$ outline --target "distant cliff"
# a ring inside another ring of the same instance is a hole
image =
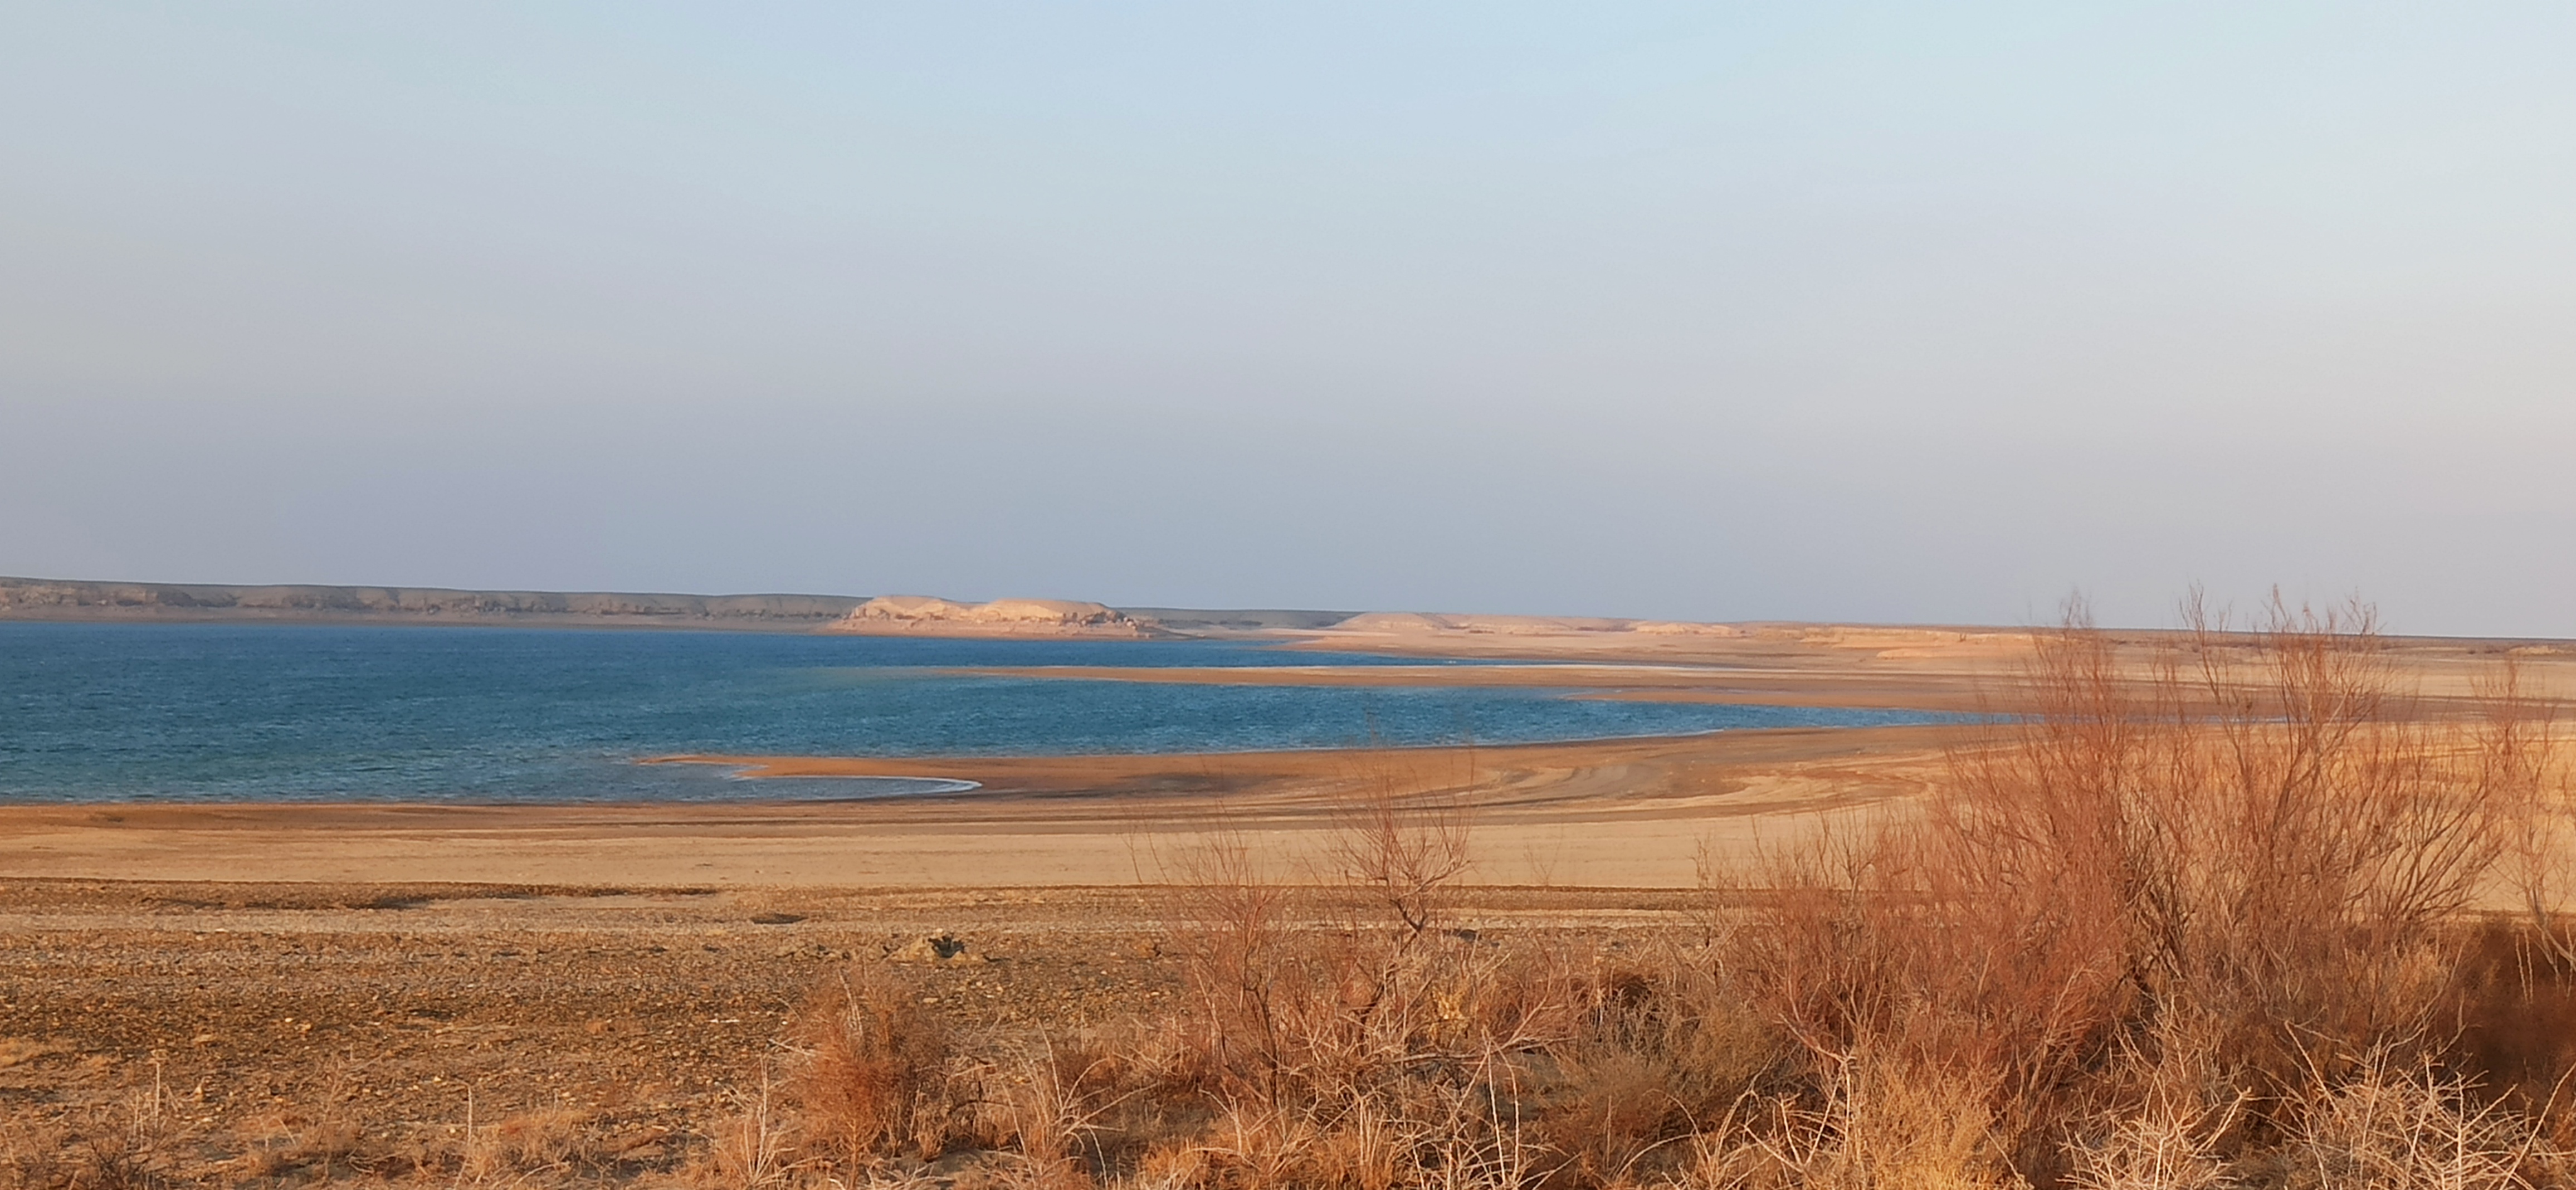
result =
[[[708,596],[683,594],[480,591],[433,588],[316,586],[239,586],[72,581],[0,577],[0,620],[270,620],[648,626],[807,630],[837,621],[865,602],[862,597],[777,594]]]

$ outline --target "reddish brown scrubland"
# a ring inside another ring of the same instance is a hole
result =
[[[0,1180],[56,1187],[334,1180],[506,1185],[642,1182],[734,1187],[969,1185],[1079,1188],[1710,1187],[2463,1188],[2576,1186],[2576,943],[2563,916],[2570,802],[2548,706],[2505,661],[2472,699],[2418,699],[2362,607],[2322,613],[2275,604],[2246,631],[2192,608],[2184,633],[2114,640],[2076,611],[2040,640],[2000,713],[1957,735],[1928,796],[1781,844],[1746,864],[1714,859],[1705,885],[1650,930],[1466,929],[1473,784],[1393,775],[1341,784],[1333,844],[1299,877],[1259,854],[1259,836],[1214,824],[1196,844],[1156,858],[1162,930],[1129,944],[1169,980],[1115,1013],[997,1013],[969,1022],[944,1009],[973,953],[924,937],[907,965],[869,957],[830,965],[722,1111],[636,1156],[574,1112],[521,1111],[394,1147],[322,1112],[242,1158],[190,1167],[165,1156],[187,1128],[157,1082],[99,1121],[21,1125],[0,1142]]]

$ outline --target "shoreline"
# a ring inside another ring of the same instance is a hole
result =
[[[1368,793],[1457,802],[1476,834],[1480,882],[1666,888],[1693,882],[1704,850],[1725,853],[1798,834],[1804,824],[1909,797],[1930,781],[1951,727],[1769,728],[1592,743],[1450,748],[903,760],[911,775],[982,782],[974,795],[647,803],[464,804],[369,802],[229,803],[115,802],[0,805],[0,864],[27,878],[371,883],[450,882],[581,886],[866,887],[944,888],[1151,884],[1182,852],[1218,835],[1259,838],[1262,854],[1287,874],[1326,855],[1339,806]],[[854,775],[882,758],[733,756],[701,760],[763,768],[771,777]]]
[[[1642,663],[1493,661],[1471,665],[1173,666],[998,666],[950,667],[940,672],[961,676],[1038,680],[1336,688],[1512,688],[1562,691],[1567,697],[1831,709],[1954,713],[1977,710],[2000,700],[2005,692],[1993,675],[1940,672],[1821,672],[1812,669]]]
[[[880,777],[975,782],[973,791],[868,797],[757,796],[695,800],[210,802],[124,799],[0,804],[0,869],[20,877],[297,883],[442,881],[586,886],[857,887],[887,885],[933,889],[1147,884],[1175,852],[1218,835],[1255,838],[1263,858],[1289,873],[1327,856],[1338,809],[1360,795],[1459,802],[1476,835],[1477,882],[1663,888],[1692,883],[1703,859],[1740,857],[1915,796],[1942,776],[1947,748],[1977,731],[1974,719],[1925,724],[1728,728],[1692,734],[1626,736],[1534,743],[1125,754],[994,756],[665,755],[650,761],[725,765],[746,794],[778,779]],[[1916,633],[1838,631],[1805,637],[1673,638],[1677,647],[1607,660],[1561,653],[1539,665],[1049,668],[985,672],[1156,682],[1507,684],[1577,690],[1571,697],[1941,711],[1992,709],[2024,653],[1998,647],[1999,636],[1929,640]],[[2458,641],[2420,647],[2399,641],[2383,657],[2418,692],[2427,719],[2451,713],[2505,648]],[[2576,677],[2576,655],[2528,654],[2523,677],[2544,693]],[[1481,643],[1525,654],[1535,637],[1494,638]]]

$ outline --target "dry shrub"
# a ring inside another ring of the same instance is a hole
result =
[[[737,1190],[763,1190],[767,1187],[789,1185],[800,1169],[796,1156],[797,1122],[791,1119],[774,1097],[768,1071],[765,1067],[756,1092],[737,1093],[737,1110],[708,1129],[707,1144],[682,1171],[682,1181],[692,1185]]]
[[[0,1125],[0,1186],[30,1190],[137,1190],[174,1184],[166,1157],[155,1138],[126,1122],[97,1117],[51,1121],[13,1120]]]
[[[1955,1072],[1909,1064],[1869,1054],[1849,1054],[1826,1064],[1813,1090],[1821,1101],[1777,1100],[1765,1112],[1700,1135],[1695,1162],[1676,1179],[1681,1184],[1754,1190],[1998,1190],[2025,1185],[1998,1146],[1987,1104],[1991,1089]]]
[[[1529,1132],[1557,1160],[1552,1172],[1559,1183],[1617,1184],[1660,1159],[1675,1163],[1687,1155],[1679,1142],[1735,1112],[1781,1066],[1785,1040],[1722,982],[1711,977],[1703,956],[1672,948],[1652,955],[1646,961],[1601,970],[1577,985],[1588,1002],[1572,1030],[1543,1049],[1549,1072]]]
[[[807,1003],[797,1033],[807,1053],[789,1089],[800,1111],[801,1134],[808,1145],[833,1158],[855,1163],[905,1149],[926,1160],[944,1151],[956,1130],[960,1105],[949,1084],[954,1047],[944,1023],[920,1005],[918,992],[898,976],[875,965],[855,964],[844,969]]]
[[[300,1171],[322,1179],[354,1172],[380,1173],[397,1164],[421,1165],[419,1161],[406,1161],[386,1145],[384,1136],[372,1129],[349,1093],[347,1067],[333,1069],[327,1083],[306,1103],[282,1106],[260,1117],[254,1129],[263,1139],[242,1156],[241,1164],[252,1176],[275,1176]],[[157,1070],[155,1090],[146,1097],[159,1098]]]
[[[2555,947],[2540,943],[2537,931],[2500,919],[2481,923],[2463,949],[2454,1002],[2445,1017],[2458,1021],[2460,1035],[2450,1059],[2454,1066],[2478,1079],[2489,1092],[2532,1114],[2557,1108],[2562,1126],[2576,1127],[2576,1119],[2567,1119],[2567,1101],[2576,1081],[2576,969],[2557,960]]]
[[[1255,864],[1250,842],[1237,835],[1219,833],[1180,857],[1176,907],[1182,923],[1177,937],[1188,992],[1183,1019],[1190,1052],[1171,1056],[1178,1070],[1225,1098],[1274,1100],[1283,1092],[1280,1081],[1289,1063],[1289,1029],[1284,1000],[1310,998],[1312,969],[1294,961],[1288,888],[1269,879]]]
[[[1216,1107],[1197,1144],[1156,1143],[1137,1154],[1137,1171],[1163,1185],[1372,1187],[1524,1183],[1538,1175],[1542,1154],[1522,1116],[1543,1103],[1533,1059],[1546,1044],[1573,1036],[1589,1002],[1588,971],[1546,951],[1504,948],[1446,923],[1446,891],[1468,868],[1463,796],[1389,768],[1364,781],[1338,806],[1330,869],[1320,887],[1284,885],[1258,869],[1246,841],[1221,833],[1177,863],[1183,919],[1175,940],[1186,980],[1176,1035],[1187,1044],[1136,1067],[1154,1074],[1147,1098],[1201,1097]]]
[[[1076,1041],[1046,1041],[1033,1053],[1020,1056],[994,1098],[1002,1118],[996,1131],[1008,1137],[1015,1151],[1014,1184],[1040,1190],[1085,1190],[1093,1184],[1093,1171],[1107,1166],[1111,1155],[1102,1141],[1103,1117],[1125,1104],[1131,1096],[1121,1093],[1125,1065],[1114,1055]]]
[[[1391,923],[1329,919],[1337,906],[1314,893],[1256,879],[1234,868],[1239,845],[1228,843],[1199,861],[1205,871],[1234,873],[1190,889],[1180,902],[1188,916],[1177,940],[1184,965],[1186,1034],[1195,1045],[1184,1066],[1221,1098],[1289,1108],[1333,1097],[1400,1058],[1466,1060],[1511,1047],[1533,1034],[1559,1027],[1573,1006],[1552,972],[1507,960],[1469,934],[1430,929],[1436,918],[1393,915]],[[1326,921],[1291,921],[1292,913]]]
[[[2556,733],[2558,704],[2550,699],[2533,697],[2524,684],[2518,663],[2510,652],[2499,671],[2479,686],[2488,721],[2479,755],[2488,781],[2510,792],[2520,811],[2509,843],[2512,874],[2528,917],[2531,961],[2559,973],[2576,972],[2576,930],[2568,922],[2568,902],[2576,892],[2576,881],[2569,878],[2571,855],[2576,855],[2576,782],[2559,762]]]
[[[20,1089],[10,1097],[18,1111],[0,1118],[0,1187],[51,1190],[131,1190],[187,1184],[199,1180],[193,1166],[208,1139],[202,1120],[189,1120],[161,1080],[161,1057],[152,1058],[153,1081],[120,1097],[122,1102],[82,1104],[40,1116],[35,1105],[43,1100]]]
[[[2383,1055],[2373,1055],[2359,1072],[2336,1085],[2320,1085],[2281,1159],[2283,1185],[2301,1190],[2513,1190],[2534,1185],[2534,1174],[2554,1184],[2562,1156],[2546,1149],[2529,1118],[2496,1105],[2477,1103],[2467,1085],[2428,1066],[2400,1070]]]
[[[2232,1125],[2232,1118],[2188,1111],[2147,1110],[2101,1122],[2097,1138],[2074,1151],[2074,1167],[2066,1181],[2081,1190],[2224,1190],[2239,1184],[2216,1150],[2216,1139]]]
[[[2536,742],[2511,712],[2461,724],[2434,718],[2387,666],[2370,612],[2293,610],[2275,600],[2258,630],[2240,634],[2192,604],[2188,631],[2127,656],[2076,607],[2060,632],[2043,634],[2016,704],[1950,757],[1950,778],[1922,815],[1775,860],[1755,962],[1773,1008],[1813,1053],[1885,1052],[1908,1064],[1990,1081],[2000,1124],[2023,1138],[2019,1159],[2034,1173],[2051,1173],[2049,1135],[2092,1106],[2078,1092],[2166,1016],[2184,1013],[2218,1031],[2238,1074],[2269,1096],[2290,1096],[2313,1065],[2349,1069],[2376,1046],[2432,1035],[2430,1024],[2456,966],[2451,922],[2473,901],[2512,839]]]
[[[1484,1177],[1523,1159],[1515,1096],[1531,1082],[1525,1058],[1571,1028],[1580,991],[1562,969],[1532,956],[1446,934],[1414,934],[1408,928],[1399,935],[1302,930],[1268,951],[1267,978],[1210,985],[1194,982],[1186,1010],[1202,1047],[1173,1069],[1164,1089],[1206,1095],[1220,1107],[1200,1164],[1210,1185],[1411,1186],[1430,1176],[1465,1178],[1471,1166]]]
[[[1444,894],[1471,866],[1465,792],[1475,785],[1475,753],[1472,746],[1460,750],[1461,774],[1423,773],[1421,769],[1447,753],[1377,749],[1362,756],[1362,772],[1332,806],[1335,829],[1327,850],[1335,878],[1368,897],[1403,929],[1416,935],[1431,928],[1445,909]]]

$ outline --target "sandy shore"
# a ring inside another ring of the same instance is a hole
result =
[[[1934,726],[1740,731],[1703,736],[1453,749],[1004,758],[701,756],[668,760],[725,765],[778,784],[774,801],[753,781],[741,803],[502,806],[354,804],[0,806],[0,867],[23,877],[140,880],[501,882],[597,887],[1018,887],[1150,883],[1210,832],[1246,832],[1282,876],[1309,870],[1332,831],[1334,805],[1357,790],[1461,798],[1469,803],[1479,884],[1648,888],[1693,885],[1703,853],[1737,857],[1816,828],[1821,816],[1856,812],[1919,791],[1939,774],[1944,746],[1968,728]],[[2028,651],[2026,634],[1988,631],[1771,626],[1734,638],[1591,632],[1295,635],[1315,647],[1477,658],[1499,664],[1290,665],[1277,667],[1023,668],[977,672],[1095,680],[1360,685],[1510,685],[1567,689],[1586,697],[1962,711],[2011,705],[2012,677]],[[2523,663],[2527,689],[2576,692],[2576,651],[2529,643],[2394,639],[2384,659],[2428,694],[2427,713],[2443,713],[2506,656]],[[798,776],[919,776],[978,782],[972,794],[864,801],[792,800]]]
[[[1116,884],[1158,880],[1171,860],[1215,831],[1254,833],[1282,875],[1294,876],[1321,851],[1338,797],[1373,789],[1466,800],[1471,811],[1480,883],[1676,888],[1694,883],[1703,844],[1731,853],[1798,830],[1816,811],[1859,808],[1918,789],[1937,765],[1943,728],[1749,730],[1709,736],[1483,748],[984,759],[701,757],[674,759],[730,765],[770,778],[893,774],[979,781],[976,794],[860,801],[516,806],[144,804],[0,807],[0,852],[14,876],[135,880],[463,881],[598,886],[895,886],[935,888]]]

